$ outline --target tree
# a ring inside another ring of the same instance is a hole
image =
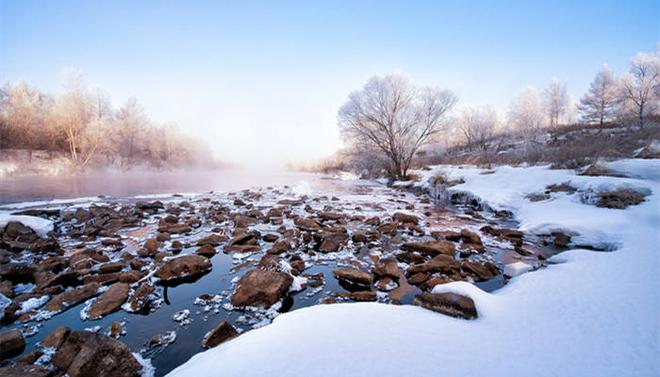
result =
[[[488,106],[479,108],[471,107],[465,108],[462,112],[458,122],[459,128],[469,149],[476,146],[485,151],[488,146],[488,140],[491,139],[499,122],[497,112]]]
[[[64,94],[58,98],[56,109],[56,119],[59,128],[64,135],[68,148],[71,161],[76,165],[83,168],[90,160],[95,148],[90,148],[84,140],[85,134],[90,123],[93,118],[92,101],[86,90],[82,76],[78,74],[72,74],[67,78],[66,90]]]
[[[590,85],[588,93],[581,98],[578,108],[580,112],[582,121],[592,123],[597,121],[601,129],[605,122],[611,119],[616,113],[618,101],[617,85],[611,70],[607,66],[603,66]]]
[[[351,93],[348,100],[340,109],[338,115],[338,123],[344,137],[349,143],[359,148],[364,147],[377,150],[385,156],[389,162],[387,169],[392,178],[405,179],[414,157],[419,148],[436,135],[445,123],[445,117],[457,101],[456,97],[449,91],[436,88],[415,86],[405,77],[398,75],[388,75],[383,77],[377,76],[371,78],[361,90]]]
[[[145,130],[148,123],[148,120],[141,105],[137,101],[136,97],[130,97],[124,105],[119,110],[117,114],[117,128],[119,155],[123,158],[122,165],[129,166],[133,164],[138,154],[141,150],[141,143],[145,134]]]
[[[621,94],[624,107],[631,110],[638,122],[640,127],[643,127],[646,115],[656,110],[657,103],[660,93],[660,52],[654,53],[639,53],[631,60],[629,71],[621,78]]]
[[[558,126],[559,120],[562,115],[566,110],[568,105],[569,99],[567,94],[566,85],[554,77],[547,88],[543,92],[543,104],[550,123],[550,127],[555,128]]]
[[[509,111],[507,115],[507,123],[510,129],[519,131],[529,140],[533,141],[543,127],[546,120],[539,96],[535,89],[528,87],[520,93],[518,97],[511,103]]]

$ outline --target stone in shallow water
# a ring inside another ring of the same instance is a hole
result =
[[[231,304],[237,307],[252,306],[269,307],[276,303],[287,292],[294,279],[288,274],[282,272],[272,271],[267,271],[257,268],[250,271],[239,280],[237,287],[231,298]]]
[[[89,310],[89,317],[93,320],[98,319],[118,309],[126,300],[130,289],[129,284],[125,283],[115,283],[92,304]]]
[[[373,279],[373,275],[367,272],[356,269],[350,268],[341,268],[333,271],[334,276],[338,279],[346,281],[350,283],[364,286],[368,287],[372,285]]]
[[[228,322],[223,320],[212,330],[206,334],[204,338],[202,343],[203,347],[208,348],[214,347],[231,339],[239,335],[238,331]]]
[[[23,336],[19,330],[14,329],[0,333],[0,360],[4,360],[18,355],[22,353],[25,348],[25,340]]]
[[[180,279],[193,278],[201,275],[209,271],[213,267],[209,259],[198,255],[185,255],[168,260],[168,261],[156,271],[155,276],[166,282],[172,282]]]

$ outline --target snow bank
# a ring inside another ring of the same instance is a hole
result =
[[[451,189],[470,191],[495,207],[511,209],[527,231],[561,228],[574,230],[590,242],[615,242],[622,247],[614,252],[571,250],[552,258],[555,263],[546,268],[518,276],[502,289],[490,295],[465,282],[435,286],[434,292],[455,292],[470,296],[475,302],[481,317],[473,321],[460,320],[415,307],[371,303],[320,305],[281,315],[271,325],[248,333],[195,356],[168,376],[215,376],[220,371],[225,376],[303,375],[312,376],[418,375],[459,376],[655,376],[660,368],[658,355],[659,329],[658,295],[659,277],[658,251],[660,222],[659,182],[660,160],[648,160],[643,163],[622,161],[613,165],[638,178],[579,177],[568,171],[536,167],[522,168],[500,167],[492,174],[482,175],[478,169],[449,169],[448,174],[465,178],[465,183]],[[526,194],[543,190],[547,184],[567,182],[582,190],[601,184],[618,185],[623,183],[648,188],[652,193],[644,203],[620,211],[583,204],[576,195],[555,194],[547,201],[531,202],[524,198]]]
[[[12,215],[0,213],[0,229],[4,228],[8,223],[14,221],[19,222],[25,226],[34,230],[41,238],[46,237],[48,233],[54,229],[54,226],[52,221],[38,217],[32,216],[16,215]]]

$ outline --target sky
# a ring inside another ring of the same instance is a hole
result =
[[[459,105],[490,105],[504,115],[512,99],[528,85],[541,89],[554,77],[566,82],[570,96],[579,99],[604,63],[619,74],[625,70],[630,57],[639,51],[654,51],[660,38],[660,1],[294,1],[62,1],[0,0],[0,83],[24,80],[54,95],[62,90],[64,73],[74,70],[82,72],[91,86],[106,89],[116,107],[135,95],[154,122],[175,122],[184,132],[205,138],[217,158],[232,163],[267,166],[295,162],[310,162],[333,153],[342,145],[335,114],[351,92],[362,87],[371,76],[395,72],[406,74],[416,83],[450,89],[459,97]]]

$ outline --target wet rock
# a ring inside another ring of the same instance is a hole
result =
[[[398,266],[396,260],[389,258],[381,258],[376,262],[372,272],[376,275],[380,277],[389,277],[393,279],[399,279],[399,271]]]
[[[480,237],[478,234],[467,229],[462,229],[460,233],[461,238],[463,242],[472,244],[477,245],[483,245]]]
[[[49,287],[54,286],[60,285],[64,287],[77,286],[81,284],[80,273],[81,272],[75,270],[63,272],[55,275],[49,275],[43,278],[39,278],[39,274],[35,275],[37,285],[40,289],[44,289]]]
[[[197,241],[197,246],[217,246],[221,243],[227,241],[228,237],[224,235],[222,235],[212,234]]]
[[[440,254],[435,257],[430,261],[426,263],[412,265],[408,268],[407,272],[409,276],[414,275],[418,273],[423,273],[427,274],[438,273],[451,274],[459,271],[461,267],[460,263],[449,256]]]
[[[376,301],[377,299],[377,293],[374,291],[357,291],[355,292],[341,293],[337,293],[337,297],[342,297],[349,298],[355,301]]]
[[[440,313],[454,317],[468,319],[474,319],[478,317],[478,314],[473,300],[468,297],[452,293],[442,293],[436,294],[427,292],[423,292],[413,298],[413,303],[424,308]]]
[[[561,232],[553,232],[552,234],[554,238],[554,246],[560,248],[565,248],[570,244],[571,240],[571,235]]]
[[[263,240],[266,242],[274,242],[278,240],[279,238],[279,236],[275,234],[270,233],[263,236]]]
[[[461,265],[461,269],[466,272],[474,276],[476,281],[484,281],[492,279],[501,273],[495,264],[488,262],[483,264],[475,262],[468,261],[464,261]]]
[[[110,327],[109,336],[113,338],[118,339],[121,335],[125,334],[125,331],[121,323],[117,321],[113,321]]]
[[[285,273],[273,271],[267,271],[257,268],[250,271],[239,280],[238,286],[231,297],[231,304],[237,307],[254,306],[265,307],[269,307],[278,301],[287,292],[293,281],[292,277]]]
[[[348,239],[348,235],[344,233],[332,233],[324,235],[323,240],[320,245],[318,250],[325,253],[330,252],[335,252],[339,250],[341,246],[345,244]]]
[[[13,329],[14,330],[5,331],[0,333],[0,361],[8,359],[21,354],[25,348],[25,340],[22,334],[19,330]]]
[[[155,255],[160,247],[161,243],[155,239],[147,239],[143,246],[146,251],[151,255]]]
[[[180,279],[192,278],[200,276],[211,270],[212,265],[208,258],[196,255],[184,255],[167,261],[156,271],[155,276],[166,282],[173,282]]]
[[[206,334],[201,345],[205,348],[210,348],[214,347],[231,339],[239,335],[238,331],[227,321],[223,320],[212,330]]]
[[[419,218],[415,215],[405,213],[401,212],[397,212],[391,217],[396,221],[402,223],[411,223],[417,225],[419,221]]]
[[[101,285],[96,282],[91,282],[93,283],[86,284],[81,287],[70,289],[53,297],[44,308],[45,311],[54,312],[60,312],[78,304],[79,303],[95,296],[96,296]]]
[[[204,245],[197,249],[195,253],[198,255],[205,256],[203,257],[209,258],[213,257],[216,253],[216,252],[215,248],[211,245],[206,244],[208,245]]]
[[[378,231],[384,234],[393,235],[397,232],[398,227],[398,223],[383,223],[385,224],[381,224],[378,228]]]
[[[415,264],[419,263],[424,262],[425,258],[424,256],[418,253],[414,252],[402,252],[404,253],[399,253],[395,255],[396,259],[402,262],[409,264]]]
[[[368,239],[365,233],[359,232],[355,232],[352,236],[352,241],[355,243],[367,243],[368,241]]]
[[[298,218],[294,220],[294,224],[299,228],[303,230],[317,230],[321,228],[321,225],[315,220],[311,218]]]
[[[180,234],[189,233],[192,229],[189,225],[183,224],[163,224],[158,227],[158,232],[173,234]]]
[[[52,362],[59,369],[67,372],[70,377],[82,377],[86,376],[103,377],[136,377],[140,375],[142,367],[129,350],[122,342],[102,334],[85,331],[73,331],[53,357]]]
[[[103,253],[103,252],[91,249],[83,249],[85,250],[78,251],[69,256],[69,267],[76,269],[81,269],[88,268],[96,264],[108,262],[109,261],[109,257]]]
[[[291,246],[288,240],[282,240],[277,242],[266,252],[269,254],[281,254],[290,250],[291,250]]]
[[[111,263],[106,263],[100,266],[98,271],[102,274],[116,272],[118,272],[125,268],[125,264],[122,262],[109,262]]]
[[[338,280],[342,280],[352,284],[370,287],[373,281],[373,275],[367,272],[361,270],[350,268],[341,268],[333,271],[333,274]]]
[[[303,200],[299,199],[284,199],[279,201],[276,203],[280,205],[291,206],[298,206],[303,204],[304,202]]]
[[[124,283],[115,283],[105,292],[99,296],[89,309],[89,318],[93,320],[98,319],[118,309],[126,300],[130,289],[128,284]]]
[[[321,212],[318,217],[325,221],[336,221],[341,220],[345,218],[345,215],[341,213],[331,212]]]
[[[87,284],[95,282],[104,285],[109,285],[119,281],[120,273],[108,273],[106,274],[88,275],[83,278],[83,284]]]
[[[437,239],[445,239],[451,241],[457,241],[461,239],[461,235],[459,232],[451,231],[433,231],[432,233],[431,231],[431,236]]]
[[[10,263],[6,264],[0,265],[0,277],[5,280],[8,280],[15,284],[20,283],[35,282],[35,276],[36,268],[34,265],[26,263]]]
[[[364,224],[375,226],[380,225],[381,221],[379,217],[375,216],[376,217],[372,217],[364,221],[366,223]]]
[[[0,368],[0,376],[7,377],[50,377],[55,375],[55,371],[52,371],[42,366],[38,365],[33,365],[21,363],[18,363],[12,366],[7,366]]]
[[[225,252],[236,252],[240,253],[261,251],[261,249],[258,244],[258,232],[247,232],[243,233],[238,233],[230,240],[228,244],[224,249]]]
[[[52,348],[56,350],[62,345],[72,330],[68,327],[58,327],[46,336],[40,343],[41,347],[48,348]]]
[[[118,278],[118,282],[131,284],[139,281],[143,276],[144,278],[144,274],[139,271],[132,270],[132,271],[123,272],[119,274]]]
[[[415,285],[419,285],[423,283],[429,279],[429,275],[427,273],[423,273],[419,272],[414,274],[407,279],[408,283]]]
[[[432,256],[442,254],[450,256],[453,256],[455,252],[455,245],[451,242],[444,240],[436,240],[438,241],[417,242],[413,242],[405,243],[400,247],[404,250],[409,251],[413,251]]]
[[[385,291],[390,291],[396,288],[397,286],[396,282],[391,278],[389,277],[385,277],[381,279],[376,283],[376,287],[378,290]]]
[[[140,312],[144,310],[147,305],[149,301],[149,296],[155,291],[154,287],[146,283],[142,283],[135,291],[129,300],[128,305],[129,311],[136,312]]]

